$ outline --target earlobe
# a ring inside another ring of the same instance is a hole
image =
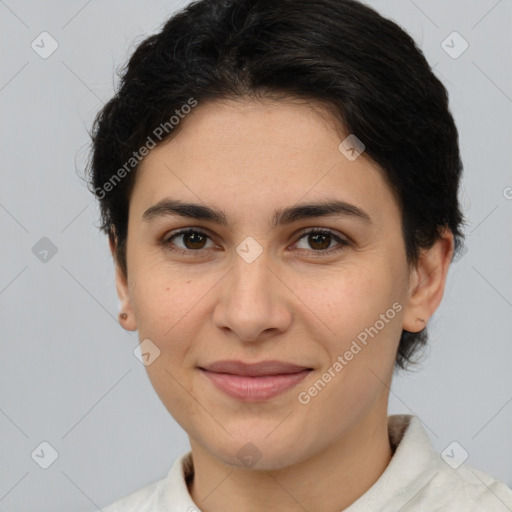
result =
[[[126,330],[135,331],[137,327],[136,325],[135,316],[131,304],[127,277],[118,264],[115,249],[115,243],[112,237],[109,237],[109,245],[115,267],[115,277],[117,294],[120,301],[120,311],[118,316],[120,325]]]
[[[410,332],[418,332],[425,328],[426,324],[438,307],[442,299],[448,271],[453,255],[454,245],[453,233],[446,227],[440,237],[431,248],[422,250],[415,268],[411,271],[409,291],[403,318],[403,329]]]

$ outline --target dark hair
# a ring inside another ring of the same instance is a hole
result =
[[[92,188],[100,203],[102,219],[101,229],[116,243],[116,260],[126,275],[126,244],[129,201],[135,178],[140,148],[154,140],[155,128],[166,127],[162,142],[177,133],[180,123],[170,127],[169,119],[192,101],[273,97],[277,95],[296,97],[326,105],[347,133],[353,133],[365,146],[365,154],[382,167],[384,175],[396,196],[401,211],[403,235],[409,264],[417,263],[420,249],[431,247],[446,226],[454,233],[456,256],[460,251],[464,236],[459,227],[464,221],[457,198],[462,166],[458,144],[458,132],[448,106],[448,92],[433,73],[421,50],[404,30],[369,7],[354,0],[198,0],[189,4],[164,23],[161,31],[148,37],[137,47],[123,71],[117,92],[98,114],[93,125],[91,157],[88,166]],[[395,369],[406,369],[409,364],[417,364],[411,357],[428,340],[425,328],[417,334],[403,330],[396,357]]]

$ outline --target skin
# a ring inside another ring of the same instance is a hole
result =
[[[319,105],[244,99],[201,103],[187,116],[172,139],[150,151],[140,166],[130,202],[127,249],[127,277],[117,265],[116,282],[122,309],[128,316],[122,323],[125,329],[138,330],[140,341],[149,338],[161,353],[147,368],[149,378],[164,405],[189,436],[196,475],[188,488],[195,503],[204,512],[273,510],[332,512],[346,509],[375,483],[393,456],[387,432],[387,405],[397,347],[402,329],[418,332],[440,304],[453,251],[453,235],[447,228],[432,248],[422,252],[417,266],[407,265],[398,204],[380,168],[363,154],[352,162],[337,148],[345,136]],[[214,387],[196,367],[222,359],[237,359],[249,362],[279,359],[315,369],[298,386],[268,400],[251,403],[229,397]],[[364,209],[374,221],[369,225],[354,217],[326,217],[302,220],[273,229],[269,221],[275,209],[326,198],[343,200]],[[307,405],[299,402],[297,394],[311,387],[363,330],[374,324],[396,301],[403,307]],[[208,221],[168,216],[142,221],[143,212],[165,197],[193,202],[224,210],[229,223],[227,227]],[[316,227],[329,228],[350,244],[342,247],[333,237],[322,246],[299,231]],[[248,235],[259,243],[263,253],[249,264],[235,250]],[[196,227],[210,235],[200,245],[183,235],[162,244],[174,229]],[[262,456],[254,466],[244,466],[236,453],[250,441]],[[201,254],[181,255],[168,249],[173,246]]]

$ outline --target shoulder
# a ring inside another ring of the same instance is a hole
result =
[[[165,482],[165,478],[152,483],[135,491],[123,498],[116,501],[103,509],[103,512],[146,512],[153,511],[159,491]]]
[[[431,488],[429,494],[433,500],[435,496],[442,496],[437,510],[447,511],[459,511],[462,505],[466,512],[478,512],[482,510],[500,512],[512,512],[512,490],[503,482],[488,474],[469,465],[464,464],[456,469],[444,465],[444,461],[439,464],[431,482]]]
[[[187,488],[187,484],[186,480],[193,467],[192,464],[191,451],[183,454],[177,458],[165,477],[141,488],[121,499],[116,501],[105,508],[103,508],[103,512],[163,512],[171,509],[177,508],[181,510],[196,510]]]
[[[395,451],[388,466],[374,485],[345,512],[367,512],[371,510],[379,510],[383,512],[395,512],[402,509],[412,512],[481,512],[512,512],[512,490],[503,482],[469,465],[452,450],[443,456],[434,449],[429,437],[419,418],[409,415],[395,415],[388,418],[388,426],[391,444]]]

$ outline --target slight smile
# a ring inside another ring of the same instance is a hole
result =
[[[257,363],[245,363],[241,361],[219,361],[212,364],[198,367],[200,371],[221,391],[233,398],[244,401],[251,402],[264,401],[280,394],[295,386],[305,378],[313,369],[307,367],[279,361],[264,361]]]

